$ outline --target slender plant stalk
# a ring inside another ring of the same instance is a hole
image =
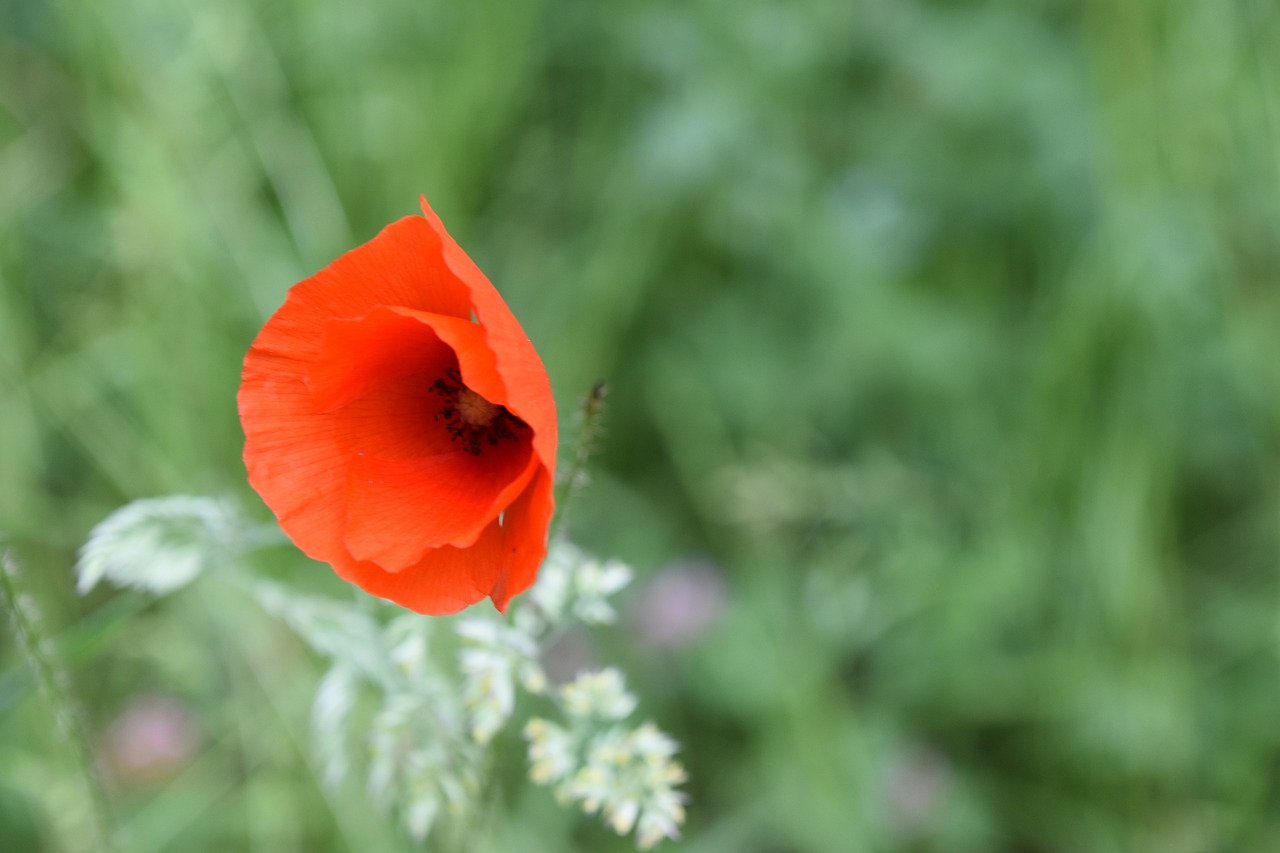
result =
[[[43,629],[41,616],[33,598],[23,591],[19,567],[9,550],[0,550],[0,590],[8,609],[14,632],[51,710],[60,733],[70,746],[89,806],[91,828],[94,835],[94,849],[108,851],[113,850],[110,811],[105,793],[92,764],[92,754],[79,709],[71,694],[69,680],[64,670],[59,667],[52,645]]]
[[[606,383],[602,380],[596,382],[584,400],[579,416],[580,426],[576,443],[568,467],[561,476],[556,495],[556,511],[548,538],[553,540],[559,531],[564,528],[568,507],[572,499],[581,488],[588,460],[594,448],[594,441],[598,433],[607,389]]]

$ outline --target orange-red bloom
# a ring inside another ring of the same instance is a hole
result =
[[[451,237],[423,198],[423,217],[406,217],[290,290],[284,305],[269,319],[246,356],[239,398],[249,479],[295,544],[311,558],[330,563],[340,576],[372,593],[422,613],[451,614],[489,595],[499,609],[532,583],[544,555],[552,508],[557,429],[554,403],[544,365],[498,292]]]

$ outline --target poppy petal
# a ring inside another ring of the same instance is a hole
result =
[[[239,397],[240,416],[246,433],[245,462],[250,483],[272,509],[284,530],[302,551],[314,559],[327,561],[342,549],[339,537],[345,523],[344,487],[346,478],[342,445],[344,427],[333,418],[317,419],[312,410],[312,393],[303,380],[309,365],[286,358],[251,353],[246,365]]]
[[[449,367],[458,366],[466,386],[497,405],[505,405],[505,390],[483,330],[478,324],[453,317],[398,307],[378,307],[362,318],[331,321],[326,325],[324,343],[308,380],[316,395],[315,404],[320,411],[332,411],[345,405],[375,386],[415,374],[437,378]]]
[[[373,594],[393,601],[416,612],[429,615],[445,615],[454,613],[483,599],[492,587],[500,564],[503,536],[501,526],[495,521],[488,526],[474,544],[467,548],[442,547],[428,552],[417,564],[392,574],[369,562],[360,562],[347,558],[331,563],[339,576]]]
[[[440,339],[431,326],[381,306],[359,319],[330,320],[325,326],[323,344],[306,380],[315,395],[314,404],[318,412],[332,412],[348,404],[373,388],[416,374],[428,377],[438,376],[457,363],[453,349]],[[476,336],[482,335],[477,326]]]
[[[419,201],[425,218],[440,240],[444,261],[454,274],[469,290],[471,303],[497,361],[497,368],[506,386],[506,406],[533,429],[535,451],[549,470],[554,470],[558,440],[554,402],[545,368],[524,331],[494,286],[447,232],[424,196]]]
[[[527,444],[490,448],[478,458],[460,450],[423,458],[403,460],[358,457],[350,467],[346,491],[348,515],[344,545],[355,560],[373,562],[391,573],[419,562],[428,550],[445,545],[463,548],[473,544],[484,529],[524,490],[535,471]]]
[[[469,320],[473,310],[469,289],[444,262],[441,238],[421,217],[405,217],[383,229],[374,239],[342,255],[328,267],[291,287],[284,303],[254,341],[255,350],[286,352],[299,357],[317,352],[324,337],[324,326],[329,320],[358,318],[381,306],[396,306]]]
[[[496,608],[504,614],[509,600],[532,585],[547,552],[547,531],[554,508],[554,480],[545,468],[539,470],[528,489],[512,503],[503,516],[503,567],[494,586],[489,592]]]

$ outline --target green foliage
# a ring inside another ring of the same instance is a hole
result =
[[[413,209],[421,191],[507,297],[546,360],[564,412],[601,376],[612,388],[591,484],[572,509],[574,539],[640,568],[619,624],[633,639],[614,648],[647,715],[671,725],[693,780],[683,851],[1171,851],[1280,849],[1273,766],[1280,757],[1275,629],[1280,561],[1280,147],[1273,106],[1280,87],[1280,14],[1256,0],[767,2],[389,1],[367,9],[314,3],[9,0],[0,13],[0,521],[23,562],[101,743],[138,693],[177,695],[202,731],[197,757],[159,779],[117,778],[112,800],[142,849],[394,849],[396,834],[319,787],[299,739],[321,673],[312,658],[257,617],[180,592],[152,608],[73,594],[75,549],[114,507],[159,493],[247,494],[234,404],[239,362],[257,328],[294,281]],[[40,803],[40,813],[0,825],[51,849],[78,849],[72,775],[15,650],[0,675],[0,785],[4,802]],[[607,850],[621,841],[575,828],[536,791],[495,804],[496,850]],[[658,581],[690,557],[712,561],[728,603],[708,633],[664,645]],[[254,565],[284,582],[338,595],[323,567],[299,566],[282,549]],[[234,636],[245,648],[219,649],[209,636]]]

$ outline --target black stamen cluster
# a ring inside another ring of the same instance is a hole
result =
[[[448,367],[442,377],[435,380],[430,387],[431,392],[442,397],[445,403],[433,419],[438,422],[443,422],[453,441],[461,441],[464,450],[472,455],[480,455],[485,444],[495,448],[503,440],[517,440],[519,430],[527,430],[528,426],[519,418],[510,413],[504,406],[496,405],[497,411],[490,423],[483,425],[472,424],[461,415],[458,403],[459,397],[466,388],[457,369]]]

